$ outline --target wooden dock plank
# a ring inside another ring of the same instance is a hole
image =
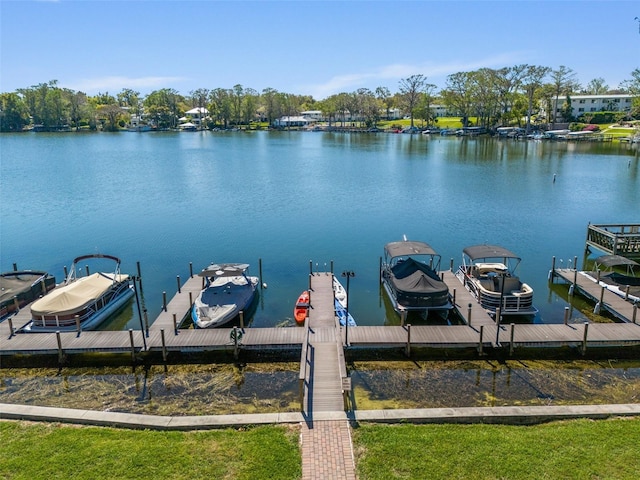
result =
[[[485,325],[488,326],[494,326],[495,322],[491,316],[483,309],[477,301],[452,271],[447,270],[440,272],[443,280],[448,287],[450,295],[454,296],[455,289],[455,298],[454,307],[466,323],[475,326]],[[471,317],[469,322],[469,305],[471,305]]]

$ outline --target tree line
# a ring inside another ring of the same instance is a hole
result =
[[[56,80],[0,94],[0,132],[20,131],[29,125],[48,131],[86,128],[94,130],[116,131],[130,123],[132,118],[141,118],[158,128],[175,128],[186,112],[195,107],[209,110],[208,127],[248,126],[255,122],[265,122],[270,125],[278,118],[295,115],[308,110],[319,110],[330,124],[356,120],[361,127],[374,127],[382,118],[389,118],[389,111],[397,108],[410,118],[412,128],[416,119],[429,125],[437,121],[433,109],[434,105],[442,105],[460,117],[466,127],[473,116],[479,126],[515,125],[529,127],[542,104],[547,117],[538,121],[551,122],[552,107],[559,97],[580,94],[596,95],[622,93],[634,95],[632,111],[627,115],[634,117],[640,116],[640,68],[631,72],[630,78],[614,89],[610,88],[603,78],[595,78],[583,87],[578,83],[576,73],[566,65],[558,68],[522,64],[498,69],[482,68],[477,70],[450,74],[440,92],[422,73],[399,80],[398,92],[392,93],[386,86],[374,89],[360,88],[353,92],[337,93],[319,101],[308,95],[297,95],[266,88],[260,92],[239,84],[231,88],[200,88],[183,95],[171,88],[156,90],[145,96],[134,90],[125,88],[114,96],[106,92],[91,96],[79,91],[59,87]],[[571,108],[562,109],[565,120],[570,121]]]

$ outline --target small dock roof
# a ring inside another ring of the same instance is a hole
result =
[[[398,241],[396,242],[392,242],[385,245],[385,250],[390,257],[418,255],[438,255],[436,251],[429,245],[423,242],[415,241]]]

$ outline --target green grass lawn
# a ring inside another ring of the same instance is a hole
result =
[[[431,425],[427,426],[405,425],[382,426],[366,425],[353,431],[354,447],[357,453],[357,468],[361,480],[385,479],[463,479],[467,480],[490,479],[521,480],[558,479],[640,479],[640,457],[637,453],[637,441],[640,437],[640,419],[616,419],[599,421],[581,420],[553,423],[531,426],[479,425]]]
[[[295,479],[301,477],[301,464],[298,443],[298,429],[282,426],[263,426],[238,430],[229,429],[199,432],[180,432],[146,431],[91,427],[78,427],[44,423],[5,422],[0,422],[0,479],[48,479],[149,479],[217,479]]]
[[[541,479],[636,480],[640,471],[640,456],[637,451],[640,434],[640,418],[566,421],[531,426],[479,425],[387,425],[363,424],[352,430],[359,480],[392,479],[453,479],[476,480],[482,479],[537,480]],[[139,479],[146,478],[169,479],[300,479],[301,461],[298,443],[299,429],[289,426],[266,426],[198,432],[177,432],[147,431],[94,427],[81,427],[47,423],[0,421],[0,479]]]

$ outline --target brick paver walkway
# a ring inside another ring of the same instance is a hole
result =
[[[350,427],[347,420],[322,420],[302,424],[301,438],[302,462],[302,480],[356,480],[355,467],[351,437]]]

